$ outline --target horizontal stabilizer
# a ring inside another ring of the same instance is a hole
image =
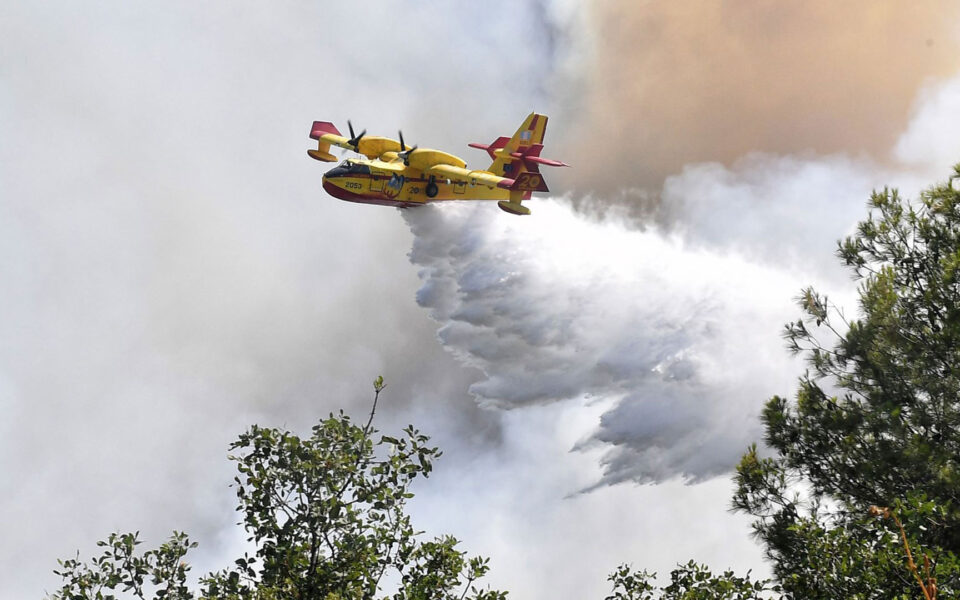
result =
[[[571,166],[563,162],[551,159],[544,158],[538,157],[525,157],[523,161],[527,162],[549,166],[560,167],[568,167]]]
[[[470,143],[467,146],[474,148],[484,150],[486,151],[492,160],[496,160],[497,156],[495,151],[505,147],[510,140],[511,139],[507,137],[502,136],[490,144]]]
[[[543,148],[543,144],[533,144],[527,147],[523,148],[510,154],[511,158],[521,159],[524,163],[526,169],[532,171],[538,171],[538,165],[558,167],[563,167],[570,166],[565,163],[553,159],[543,158],[539,156]]]

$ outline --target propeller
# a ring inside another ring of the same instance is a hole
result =
[[[357,135],[354,133],[354,129],[351,122],[348,119],[348,127],[350,135],[350,138],[347,143],[355,149],[355,151],[359,152],[359,143],[360,141],[366,133],[366,128]]]
[[[406,166],[409,166],[409,158],[411,153],[417,149],[416,145],[411,148],[407,149],[403,138],[402,131],[398,131],[399,139],[401,147],[401,152],[397,154],[399,158],[401,158]]]

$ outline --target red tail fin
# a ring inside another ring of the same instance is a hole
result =
[[[488,170],[497,175],[514,178],[525,172],[539,173],[539,165],[554,166],[569,166],[560,161],[540,157],[548,117],[535,113],[531,113],[511,139],[501,136],[490,144],[469,143],[470,147],[485,150],[492,159],[493,163]]]

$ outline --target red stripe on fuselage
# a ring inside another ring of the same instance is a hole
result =
[[[333,197],[350,202],[391,206],[400,207],[419,206],[421,203],[402,201],[389,198],[382,194],[374,193],[360,194],[346,190],[335,185],[324,179],[323,184],[324,190]]]

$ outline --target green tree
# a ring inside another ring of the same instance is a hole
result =
[[[788,596],[798,598],[893,598],[918,596],[918,578],[933,582],[943,596],[960,594],[956,554],[960,551],[960,280],[960,196],[951,183],[960,176],[960,164],[949,182],[924,190],[918,203],[906,202],[895,189],[875,192],[870,199],[871,215],[839,246],[838,255],[859,284],[859,317],[849,320],[828,298],[810,288],[798,299],[805,317],[787,326],[785,335],[791,350],[806,357],[810,369],[800,380],[795,401],[774,396],[762,413],[766,443],[776,454],[764,459],[754,446],[744,456],[737,469],[734,508],[755,516],[754,531],[765,546],[776,576]],[[909,569],[905,547],[912,547],[920,565]],[[869,515],[870,505],[885,507]],[[878,512],[899,518],[876,518]],[[903,533],[894,522],[903,522]]]
[[[428,445],[428,438],[409,426],[400,437],[382,436],[374,443],[372,423],[384,382],[378,377],[371,414],[365,426],[355,425],[346,414],[332,415],[313,427],[311,436],[302,438],[287,431],[253,426],[230,446],[238,471],[235,483],[243,524],[256,548],[254,555],[240,557],[228,568],[201,578],[199,593],[190,589],[185,555],[196,545],[180,532],[158,548],[139,553],[137,534],[114,534],[99,544],[105,551],[86,564],[77,558],[59,561],[63,587],[51,596],[56,600],[105,600],[120,598],[265,600],[270,599],[353,600],[387,597],[398,600],[504,600],[506,593],[479,588],[474,583],[488,572],[488,560],[478,557],[469,558],[457,549],[458,541],[449,535],[422,542],[406,511],[406,503],[413,495],[409,488],[416,477],[428,477],[440,450]],[[397,583],[391,594],[383,594],[382,583],[389,573]]]
[[[780,589],[767,580],[752,581],[748,572],[745,577],[738,577],[732,571],[727,571],[720,575],[715,575],[705,566],[692,561],[684,565],[680,565],[671,572],[669,585],[657,587],[650,581],[656,576],[645,571],[634,571],[627,565],[622,565],[607,578],[613,585],[613,590],[604,600],[758,600],[768,597],[767,592],[774,592]]]

